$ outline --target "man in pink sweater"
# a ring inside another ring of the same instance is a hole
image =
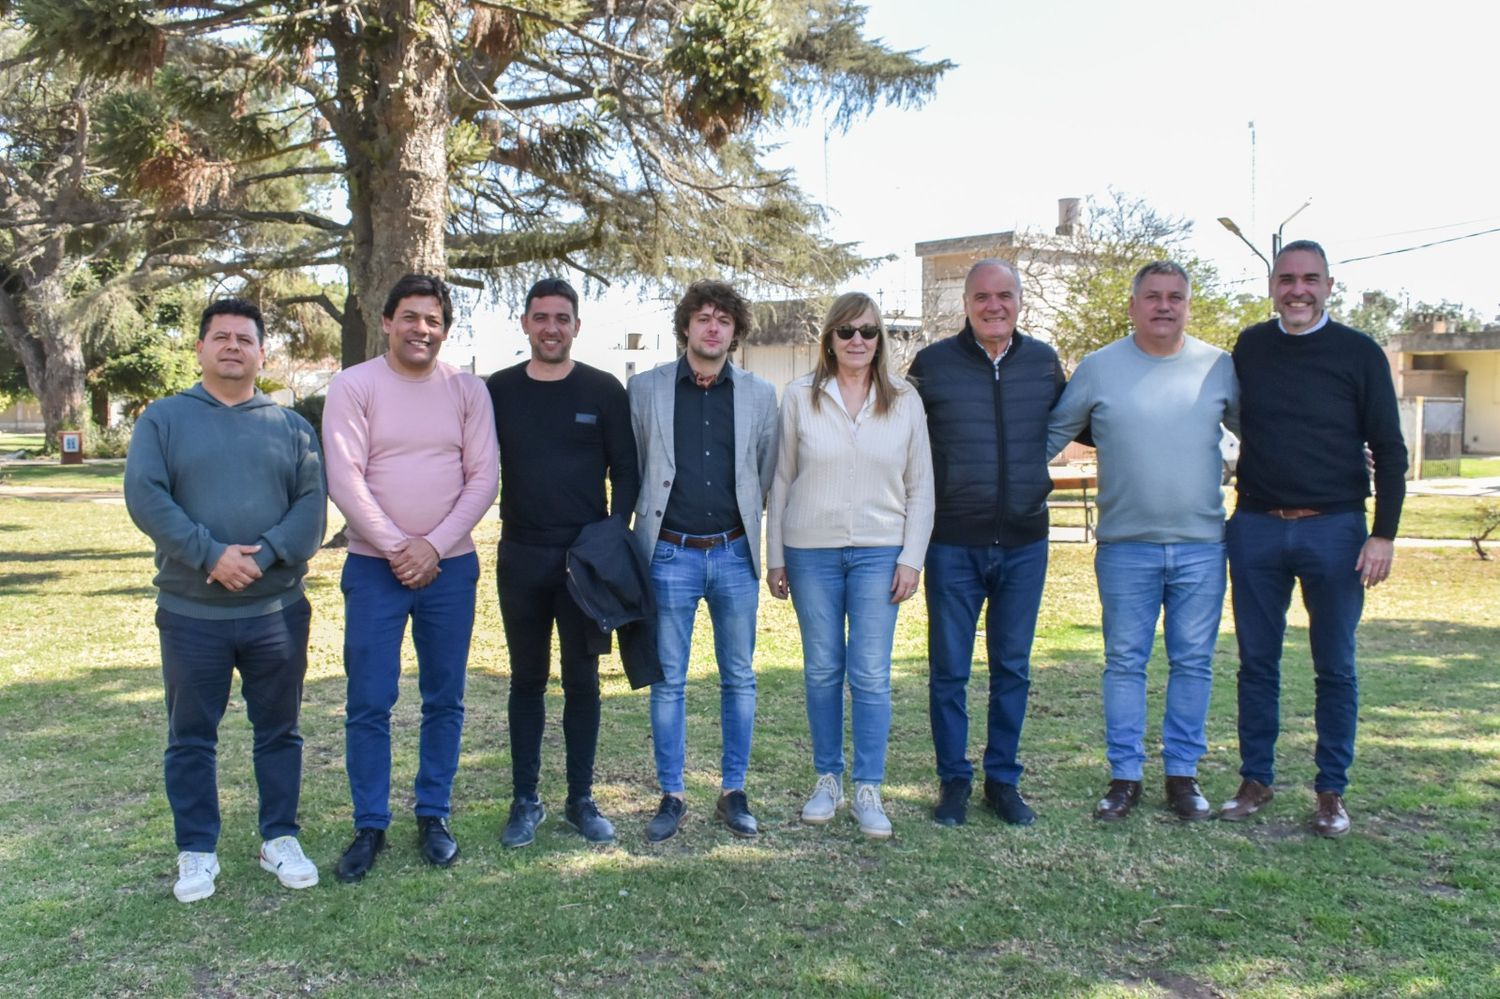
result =
[[[409,618],[418,661],[422,714],[415,805],[421,854],[429,863],[445,868],[457,858],[458,846],[448,827],[451,785],[457,768],[464,711],[463,698],[479,568],[471,533],[498,493],[497,448],[491,403],[482,380],[437,360],[453,319],[449,288],[439,278],[407,274],[392,288],[383,307],[382,327],[390,347],[384,355],[346,369],[331,383],[323,419],[330,496],[347,520],[349,549],[340,584],[345,595],[346,765],[354,807],[355,838],[340,858],[335,874],[345,883],[362,880],[383,848],[390,819],[390,714],[398,696],[401,645]]]

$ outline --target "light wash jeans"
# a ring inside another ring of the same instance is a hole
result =
[[[1224,543],[1174,543],[1119,542],[1098,544],[1095,561],[1105,647],[1105,667],[1102,684],[1108,761],[1113,779],[1140,781],[1142,777],[1147,709],[1147,670],[1159,617],[1164,619],[1164,638],[1169,670],[1162,727],[1163,765],[1166,776],[1196,776],[1197,763],[1207,750],[1205,727],[1212,684],[1212,662],[1226,588],[1226,563]]]
[[[891,602],[891,587],[900,546],[826,548],[785,548],[786,571],[802,639],[807,710],[816,774],[844,773],[843,733],[844,685],[847,677],[852,705],[853,781],[878,785],[883,779],[891,716],[891,654],[899,605]]]
[[[745,537],[711,549],[691,549],[658,540],[653,555],[651,569],[658,610],[658,640],[663,679],[651,686],[650,705],[655,760],[661,791],[675,793],[684,791],[686,732],[685,690],[695,618],[700,599],[707,602],[714,633],[715,653],[720,676],[722,749],[722,786],[727,790],[743,789],[749,762],[756,705],[756,680],[752,664],[755,641],[759,590]]]

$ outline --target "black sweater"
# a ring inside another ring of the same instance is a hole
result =
[[[502,538],[524,544],[570,546],[584,526],[608,517],[604,482],[609,479],[613,509],[628,519],[641,485],[626,390],[614,376],[577,361],[567,377],[551,382],[529,378],[524,362],[492,374],[486,383],[493,403],[500,454]]]
[[[1244,329],[1232,353],[1240,386],[1242,448],[1237,471],[1238,508],[1256,513],[1278,508],[1308,508],[1330,513],[1363,510],[1371,487],[1363,450],[1367,444],[1375,458],[1375,513],[1371,535],[1389,539],[1395,538],[1404,496],[1407,457],[1388,360],[1368,335],[1333,321],[1311,334],[1287,335],[1274,320]]]
[[[967,324],[958,335],[931,344],[918,353],[908,373],[925,405],[935,474],[936,510],[932,541],[941,544],[1017,546],[1048,537],[1047,497],[1051,489],[1046,450],[1048,413],[1065,386],[1064,372],[1052,346],[1017,332],[997,370]]]

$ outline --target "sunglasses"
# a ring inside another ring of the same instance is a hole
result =
[[[879,334],[879,327],[875,325],[868,325],[857,327],[846,325],[834,328],[834,332],[841,340],[848,341],[857,333],[866,341],[875,340]]]

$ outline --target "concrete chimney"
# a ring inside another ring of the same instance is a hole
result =
[[[1081,198],[1058,198],[1058,224],[1056,228],[1056,236],[1073,236],[1080,217],[1081,209]]]

